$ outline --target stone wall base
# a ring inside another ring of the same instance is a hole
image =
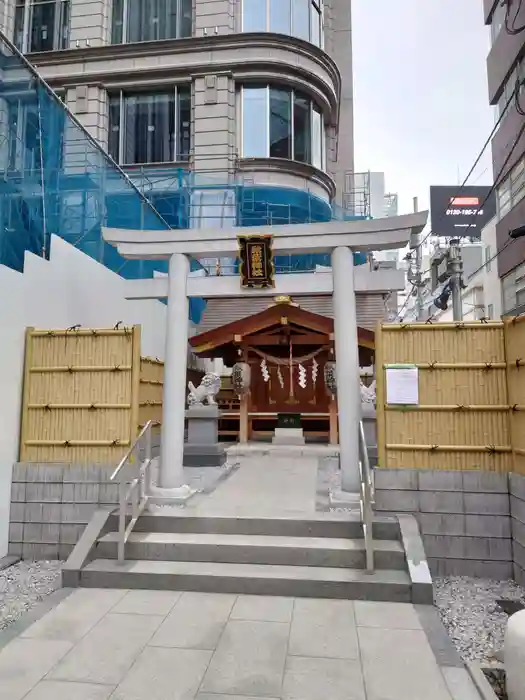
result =
[[[498,579],[514,578],[523,584],[525,567],[525,477],[514,474],[510,475],[476,471],[407,470],[375,469],[376,511],[388,513],[412,513],[418,521],[431,571],[435,576],[462,575]]]

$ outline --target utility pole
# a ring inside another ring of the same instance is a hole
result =
[[[410,249],[415,250],[416,258],[415,263],[416,269],[414,279],[414,284],[416,288],[416,320],[422,320],[423,314],[423,308],[422,289],[423,285],[422,280],[422,247],[420,244],[420,234],[412,234],[410,242]],[[418,197],[413,197],[413,205],[414,213],[418,213]]]
[[[461,293],[462,289],[462,263],[460,243],[459,239],[454,239],[450,241],[449,259],[450,271],[450,282],[452,295],[453,317],[453,321],[462,321],[463,318]]]

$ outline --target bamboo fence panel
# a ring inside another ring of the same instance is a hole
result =
[[[52,462],[116,464],[130,445],[136,434],[138,419],[140,364],[140,326],[131,328],[111,329],[45,330],[26,329],[26,342],[20,447],[20,461],[46,463]]]
[[[474,469],[499,472],[512,471],[514,458],[511,437],[511,412],[508,400],[504,326],[501,322],[454,324],[416,324],[402,325],[384,324],[379,327],[376,336],[378,448],[379,467],[392,468],[449,469]],[[413,364],[419,367],[419,405],[406,407],[386,405],[385,367],[393,364]]]
[[[512,408],[510,419],[512,442],[514,457],[514,471],[525,476],[525,328],[525,316],[505,320],[505,335],[507,359],[507,376],[509,403]]]
[[[148,420],[153,420],[156,424],[155,432],[160,432],[160,426],[162,422],[163,385],[164,373],[164,362],[160,360],[146,357],[142,357],[140,364],[139,418],[139,430],[143,427]]]

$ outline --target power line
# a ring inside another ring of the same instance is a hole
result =
[[[407,295],[406,299],[401,309],[397,312],[396,319],[396,320],[400,317],[403,312],[407,307],[413,292],[416,287],[416,286],[413,282],[410,290]]]
[[[525,122],[524,122],[515,138],[514,142],[501,167],[497,177],[495,179],[495,184],[491,189],[496,187],[502,174],[505,170],[521,137],[525,131]],[[509,241],[491,258],[487,261],[468,277],[470,279],[487,265],[495,259],[512,243],[518,239],[509,239]]]
[[[508,100],[491,132],[485,142],[481,150],[465,178],[459,188],[454,198],[458,198],[461,194],[467,183],[480,161],[485,151],[490,144],[502,121],[505,116],[508,108],[515,98],[518,106],[518,101],[519,89],[525,81],[517,81],[515,88]],[[489,194],[481,205],[480,204],[473,217],[472,223],[468,226],[467,230],[471,227],[478,213],[483,207],[495,188],[494,184]],[[432,228],[415,248],[420,247],[433,235],[438,235]],[[444,220],[446,214],[446,208],[439,220]],[[495,180],[495,183],[498,184],[499,175]]]
[[[491,187],[487,195],[479,207],[479,209],[482,209],[484,205],[495,189],[498,186],[500,179],[508,164],[521,137],[525,131],[525,122],[524,122],[515,138],[513,143],[495,179],[494,183]],[[509,239],[503,247],[494,255],[469,276],[469,280],[494,260],[517,239]],[[398,318],[407,306],[415,285],[413,284],[412,288],[403,307],[398,313]],[[477,213],[472,216],[472,220],[466,230],[468,230],[472,225]]]
[[[469,280],[473,278],[477,273],[484,269],[487,265],[491,264],[493,260],[497,259],[502,252],[508,248],[511,244],[515,243],[518,239],[509,238],[501,248],[491,257],[487,260],[478,268],[474,272],[469,275]]]
[[[514,36],[519,34],[525,30],[525,24],[520,27],[514,27],[515,23],[520,13],[523,4],[523,0],[518,0],[518,5],[511,24],[510,19],[510,13],[512,5],[514,0],[503,0],[502,5],[506,5],[505,28],[507,33]]]

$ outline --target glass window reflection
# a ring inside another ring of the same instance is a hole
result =
[[[273,88],[270,91],[270,119],[269,123],[270,131],[270,148],[269,153],[270,157],[291,158],[292,135],[291,108],[291,92],[285,89]]]
[[[267,15],[266,0],[243,0],[242,16],[243,28],[244,32],[261,32],[266,31]]]
[[[119,93],[109,96],[109,136],[108,141],[109,153],[115,161],[121,164],[136,164],[170,162],[176,160],[188,160],[191,142],[191,89],[187,86],[178,86],[175,90],[151,93]]]
[[[243,31],[248,32],[265,31],[279,33],[297,37],[319,46],[323,46],[323,0],[243,0],[242,13],[242,23]]]
[[[291,34],[291,8],[289,3],[284,0],[269,0],[269,31],[289,35]],[[265,3],[260,0],[258,1],[263,5]]]
[[[310,163],[311,159],[311,137],[310,139],[311,129],[310,119],[311,111],[311,102],[308,97],[299,93],[295,93],[294,100],[294,159],[301,162]]]
[[[270,86],[244,86],[241,91],[242,117],[242,137],[241,152],[243,158],[267,157],[289,159],[309,164],[320,169],[325,169],[325,135],[323,114],[307,94],[282,86]]]
[[[268,87],[257,88],[243,88],[242,121],[243,145],[243,157],[248,158],[267,157],[269,145],[268,142]]]
[[[310,37],[310,10],[311,0],[292,0],[292,34],[297,37],[309,41]]]
[[[317,168],[322,169],[323,161],[323,152],[322,143],[323,139],[322,128],[322,115],[315,107],[312,111],[312,165]]]

